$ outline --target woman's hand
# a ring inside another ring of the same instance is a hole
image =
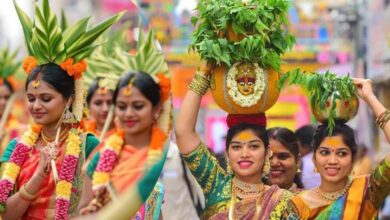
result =
[[[205,60],[201,60],[201,61],[199,65],[199,72],[200,72],[206,75],[206,76],[210,75],[213,68],[214,68],[214,64],[212,62]]]
[[[354,85],[355,83],[357,93],[360,98],[363,99],[366,103],[369,102],[369,99],[375,96],[372,90],[372,82],[370,79],[352,78]]]
[[[50,162],[51,158],[49,150],[47,147],[45,147],[41,149],[40,154],[39,164],[36,170],[36,173],[38,176],[45,177],[49,174],[51,169]]]

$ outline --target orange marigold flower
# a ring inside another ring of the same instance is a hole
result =
[[[77,79],[81,78],[82,74],[86,71],[87,67],[87,62],[85,60],[81,60],[81,61],[73,65],[74,70],[75,72],[74,77]]]
[[[36,61],[35,57],[32,56],[28,56],[24,59],[23,64],[22,66],[24,70],[27,74],[30,74],[33,69],[38,65],[37,60]]]
[[[39,133],[41,130],[42,126],[36,124],[32,124],[34,125],[31,125],[31,130],[35,133]]]
[[[161,99],[164,101],[168,99],[170,95],[171,90],[171,86],[170,79],[166,77],[163,73],[158,73],[157,75],[158,81],[159,79],[160,93]]]
[[[164,143],[166,139],[166,135],[165,134],[162,130],[157,127],[153,127],[152,134],[151,142],[150,147],[150,149],[155,150],[160,150],[164,147]]]

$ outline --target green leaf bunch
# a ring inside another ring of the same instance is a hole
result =
[[[194,33],[190,48],[198,52],[202,59],[212,60],[218,64],[224,63],[229,66],[237,62],[242,62],[257,63],[261,66],[267,68],[273,68],[279,71],[281,62],[281,55],[290,50],[295,42],[295,38],[283,29],[288,24],[288,17],[289,1],[285,0],[249,0],[249,4],[245,5],[241,0],[200,0],[196,9],[198,14],[191,19],[192,23],[198,28]],[[240,35],[244,38],[236,43],[227,39],[228,30],[230,26],[236,35]]]
[[[310,72],[302,71],[299,69],[295,69],[284,74],[279,81],[279,89],[287,83],[289,85],[298,85],[304,88],[309,93],[311,106],[318,106],[322,109],[325,109],[327,106],[327,102],[329,99],[332,100],[328,120],[328,132],[331,134],[333,131],[335,125],[336,107],[336,100],[348,100],[352,98],[352,96],[356,95],[356,89],[351,78],[350,79],[349,75],[343,77],[339,77],[334,73],[328,71],[324,74],[314,72]]]
[[[17,72],[20,67],[21,62],[17,62],[15,58],[16,58],[18,51],[19,50],[16,50],[12,52],[10,50],[8,47],[6,47],[1,50],[0,51],[0,78],[5,79],[6,79]]]
[[[113,89],[116,85],[122,75],[130,71],[141,71],[151,75],[152,77],[159,73],[167,75],[169,74],[168,66],[165,60],[163,52],[156,46],[157,42],[155,37],[155,33],[150,29],[146,35],[140,30],[138,41],[136,54],[133,55],[126,51],[123,46],[119,43],[114,44],[112,48],[108,49],[112,44],[109,42],[118,42],[115,37],[108,39],[107,44],[103,44],[100,49],[93,53],[88,61],[93,66],[93,69],[100,69],[94,73],[88,73],[94,75],[94,77],[100,77],[105,79],[109,89]],[[105,51],[113,49],[108,57]]]
[[[88,28],[88,24],[90,17],[83,18],[77,22],[72,26],[68,26],[64,12],[62,12],[62,21],[59,23],[55,14],[50,8],[48,0],[42,0],[42,4],[40,8],[36,2],[35,7],[35,16],[33,21],[28,16],[17,4],[15,0],[14,1],[14,5],[23,29],[25,37],[25,41],[29,55],[33,56],[37,59],[38,64],[55,63],[59,64],[69,58],[73,58],[75,63],[89,56],[98,45],[95,42],[97,38],[117,21],[120,19],[124,12],[119,13],[93,27]]]

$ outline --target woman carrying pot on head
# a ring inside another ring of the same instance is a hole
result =
[[[90,195],[86,194],[83,198],[87,205],[81,209],[81,215],[90,214],[98,211],[139,181],[142,176],[155,161],[161,157],[164,146],[169,143],[170,123],[172,105],[170,99],[170,82],[168,69],[162,53],[155,48],[154,41],[154,34],[150,32],[145,42],[141,34],[138,44],[138,52],[134,57],[122,51],[111,59],[126,61],[123,65],[123,69],[139,69],[139,71],[130,71],[121,76],[113,94],[113,102],[115,106],[115,113],[119,126],[114,133],[103,141],[101,151],[95,154],[87,167],[86,171],[92,191]],[[136,214],[135,219],[159,219],[163,193],[161,184],[157,183],[149,198]],[[154,61],[156,65],[149,64]],[[140,59],[141,55],[146,59]]]
[[[27,107],[34,123],[17,139],[13,139],[8,145],[1,159],[4,169],[0,184],[0,210],[2,219],[65,219],[76,214],[76,209],[80,198],[82,186],[81,169],[85,159],[98,143],[96,138],[83,132],[79,127],[82,115],[83,104],[82,75],[86,68],[86,64],[83,59],[90,54],[73,51],[69,47],[81,52],[85,45],[76,44],[68,39],[75,39],[74,35],[64,35],[56,21],[56,17],[50,9],[48,1],[44,0],[41,7],[36,6],[36,17],[33,23],[15,3],[16,9],[21,21],[25,35],[27,46],[30,56],[26,58],[23,64],[24,69],[28,75],[25,87],[27,99]],[[93,45],[94,40],[105,30],[120,18],[117,15],[91,31],[80,30],[88,35],[89,45]],[[46,42],[48,35],[57,39],[69,40],[67,46],[56,45],[51,42]],[[50,21],[50,31],[55,31],[53,34],[40,29],[47,26]],[[86,39],[86,34],[78,33],[78,40]],[[71,53],[75,56],[69,57],[67,52]],[[81,59],[78,63],[74,57]],[[50,51],[46,46],[51,45]]]
[[[292,219],[296,218],[303,219],[375,219],[379,209],[390,192],[390,182],[388,177],[390,176],[390,155],[386,156],[374,171],[372,171],[371,175],[358,177],[353,179],[349,178],[356,158],[357,146],[353,130],[345,124],[337,122],[333,132],[329,135],[326,124],[320,125],[315,132],[313,145],[314,149],[314,154],[313,159],[317,172],[319,172],[321,177],[321,183],[319,187],[306,191],[304,191],[292,198],[289,208],[285,214]],[[367,103],[377,119],[376,121],[378,125],[384,132],[388,141],[390,141],[390,113],[378,100],[372,92],[371,80],[358,79],[354,79],[358,94],[363,101]]]
[[[202,213],[202,219],[280,219],[280,212],[285,208],[287,196],[292,195],[287,191],[280,189],[277,185],[269,186],[265,185],[262,181],[263,174],[269,170],[268,160],[270,155],[267,133],[265,129],[265,118],[264,114],[248,116],[239,116],[229,115],[227,120],[229,127],[226,139],[226,153],[231,172],[227,172],[221,167],[202,142],[195,130],[195,126],[202,96],[204,95],[209,87],[209,75],[212,68],[210,64],[203,61],[199,69],[192,81],[182,105],[175,129],[179,149],[183,156],[186,163],[203,190],[206,201],[206,207]]]
[[[267,130],[268,133],[270,150],[272,151],[272,155],[270,159],[270,172],[268,176],[268,182],[270,185],[275,184],[279,186],[280,188],[288,190],[293,193],[297,193],[303,189],[303,185],[300,179],[299,175],[300,169],[300,159],[298,143],[297,139],[294,133],[290,130],[286,128],[280,127],[275,127]]]

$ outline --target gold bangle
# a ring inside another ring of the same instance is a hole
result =
[[[34,194],[32,194],[26,190],[25,186],[27,185],[25,184],[20,188],[19,193],[20,197],[23,199],[27,201],[32,201],[37,197],[38,193]]]
[[[196,73],[189,86],[189,89],[199,95],[202,96],[206,93],[208,88],[209,88],[210,82],[210,81],[205,75],[200,73],[201,72],[196,72]]]
[[[387,108],[386,111],[385,111],[382,113],[381,114],[376,120],[375,122],[382,130],[384,127],[390,119],[390,112]]]

